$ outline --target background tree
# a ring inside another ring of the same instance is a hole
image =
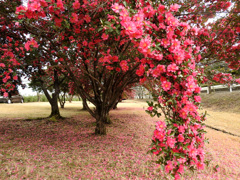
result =
[[[22,28],[15,24],[15,11],[16,7],[20,5],[22,1],[18,0],[9,1],[11,0],[0,1],[0,91],[5,95],[3,96],[8,96],[9,92],[14,90],[15,89],[17,84],[21,84],[21,80],[19,77],[21,76],[21,72],[17,70],[20,64],[20,60],[16,58],[16,56],[21,57],[22,57],[23,48],[19,46],[21,46],[22,42],[23,44],[25,40],[23,33],[24,32],[19,30]]]
[[[66,78],[65,76],[60,74],[61,70],[60,72],[56,69],[48,68],[50,69],[39,69],[34,73],[31,74],[31,81],[29,85],[30,87],[39,92],[43,91],[49,102],[51,106],[51,111],[50,118],[54,117],[54,119],[60,119],[61,117],[58,105],[58,99],[60,102],[60,104],[63,109],[65,101],[63,102],[60,101],[60,93],[63,92],[65,98],[65,94],[68,89],[68,87],[66,83],[65,84]]]

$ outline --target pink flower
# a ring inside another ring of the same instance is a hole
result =
[[[172,137],[168,137],[166,142],[167,146],[171,147],[169,148],[174,148],[175,142],[176,144],[176,139]]]
[[[184,136],[181,134],[179,134],[178,137],[178,142],[184,142]]]
[[[122,8],[121,12],[120,13],[120,19],[123,21],[120,23],[124,22],[132,20],[131,19],[129,16],[129,14],[127,10]]]
[[[235,81],[240,84],[240,78],[238,79],[235,80]]]
[[[157,130],[154,130],[154,137],[160,141],[160,142],[164,141],[165,137],[165,131],[161,131],[161,132]]]
[[[163,98],[164,97],[160,96],[158,98],[158,103],[162,103],[163,102]]]
[[[144,15],[141,13],[139,13],[135,15],[134,18],[135,21],[139,21],[141,24],[144,18]]]
[[[164,14],[165,10],[165,6],[161,4],[160,3],[158,7],[158,11],[160,14]]]
[[[5,64],[4,63],[0,63],[0,67],[4,68],[5,66]]]
[[[148,111],[152,111],[153,110],[153,106],[149,106],[147,109]]]
[[[154,58],[159,61],[161,61],[163,58],[163,54],[154,54]]]
[[[115,13],[119,13],[120,10],[124,8],[123,6],[118,4],[119,3],[115,3],[112,5],[112,9]]]
[[[154,77],[158,77],[160,74],[160,73],[156,67],[152,72],[152,76]]]
[[[181,109],[179,112],[179,116],[184,119],[187,119],[188,113],[187,109],[185,108]]]
[[[170,161],[168,161],[166,167],[165,165],[165,170],[168,174],[170,170],[171,171],[173,168],[172,162]]]
[[[179,5],[177,4],[172,5],[170,7],[170,11],[178,11],[179,7]]]
[[[199,96],[194,96],[195,101],[199,103],[201,102],[201,97]]]
[[[179,168],[177,171],[178,173],[183,174],[184,170],[184,166],[181,164],[180,163]]]
[[[170,41],[167,39],[162,39],[161,44],[163,46],[166,48],[170,45]]]
[[[197,165],[197,169],[199,170],[203,170],[205,166],[205,164],[203,163],[198,162]]]
[[[166,18],[166,22],[167,24],[171,24],[171,22],[175,19],[173,15],[169,12],[167,12],[165,16]]]
[[[72,13],[72,17],[70,18],[70,22],[73,23],[77,23],[78,21],[78,15],[76,13]]]
[[[37,42],[33,39],[31,40],[26,42],[25,44],[25,48],[27,51],[31,50],[31,47],[29,46],[32,46],[36,48],[38,48],[38,46]]]
[[[109,36],[110,35],[105,34],[104,32],[101,37],[102,37],[103,40],[107,40]]]
[[[80,4],[78,0],[74,0],[76,1],[73,3],[73,9],[75,10],[80,8]]]
[[[109,70],[113,70],[114,68],[110,66],[106,66],[107,69]]]
[[[158,155],[162,150],[160,147],[158,151],[156,148],[153,148],[157,150],[153,151],[153,154]]]
[[[112,62],[119,62],[118,56],[113,56],[112,58]]]
[[[35,1],[28,4],[28,9],[32,11],[38,11],[42,8],[40,8],[41,6],[39,2]]]
[[[28,8],[24,6],[20,5],[22,6],[16,7],[16,12],[15,13],[19,15],[19,13],[26,11]],[[21,18],[20,17],[20,19],[21,19]]]
[[[176,178],[173,180],[177,180],[181,178],[179,174],[177,172],[174,177]]]
[[[55,18],[54,21],[55,19],[56,26],[61,27],[61,24],[63,19],[61,18]]]
[[[162,82],[162,87],[164,91],[168,91],[171,87],[171,82],[165,81]]]
[[[145,72],[145,66],[141,64],[139,67],[140,68],[136,70],[136,74],[139,76],[142,76]]]
[[[189,151],[189,156],[192,157],[196,157],[198,153],[197,149],[191,145],[191,146],[188,147]]]
[[[147,53],[149,48],[151,44],[151,38],[147,38],[149,37],[142,39],[141,40],[139,45],[139,49],[140,49],[142,53]]]
[[[156,129],[161,132],[162,130],[163,132],[166,127],[166,125],[164,121],[158,121],[156,124]]]
[[[173,64],[168,65],[167,70],[169,72],[175,72],[179,69],[177,65],[173,63]]]
[[[126,60],[124,60],[120,62],[121,69],[125,72],[129,69],[128,65]]]
[[[90,23],[91,19],[92,18],[88,15],[85,15],[84,20],[88,23]]]
[[[200,93],[201,91],[201,87],[198,86],[196,87],[194,92],[196,93]]]
[[[16,74],[13,78],[14,80],[18,80],[18,76]]]
[[[153,77],[158,77],[160,74],[165,72],[166,70],[165,71],[165,66],[163,65],[158,65],[152,72]]]
[[[64,11],[64,6],[62,0],[57,0],[57,7],[60,8],[61,11]]]
[[[186,158],[179,158],[178,161],[180,164],[183,163],[184,163],[186,162]]]
[[[3,96],[6,97],[8,97],[8,93],[6,92],[4,92]]]
[[[183,126],[179,126],[178,129],[179,134],[180,133],[184,133],[185,131],[185,127]]]
[[[83,42],[83,46],[87,46],[88,44],[88,43],[85,39]]]
[[[118,67],[116,67],[116,71],[119,72],[122,70]]]
[[[136,33],[138,30],[136,27],[135,23],[131,21],[125,21],[127,22],[123,23],[123,27],[124,26],[126,30],[126,34],[130,35],[130,36]]]
[[[187,87],[189,91],[194,91],[196,87],[196,84],[194,82],[190,82],[186,84]]]

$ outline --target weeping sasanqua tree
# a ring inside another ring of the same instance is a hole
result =
[[[166,121],[159,121],[154,132],[152,152],[159,156],[159,163],[165,168],[166,172],[174,175],[177,180],[186,167],[202,169],[204,165],[204,133],[203,126],[204,116],[200,116],[197,111],[200,100],[199,95],[200,89],[197,84],[198,74],[195,63],[200,61],[199,50],[200,48],[194,45],[193,37],[198,34],[198,28],[193,28],[187,23],[190,19],[180,16],[177,8],[188,6],[173,4],[169,5],[163,1],[144,2],[144,1],[94,1],[30,0],[27,8],[22,6],[18,7],[16,12],[20,22],[32,36],[32,45],[38,44],[41,49],[41,40],[49,44],[47,51],[57,58],[56,62],[75,84],[77,91],[81,97],[86,99],[95,106],[95,110],[90,109],[86,104],[87,109],[96,120],[96,134],[107,134],[105,125],[109,111],[111,110],[125,87],[139,81],[143,82],[148,76],[154,79],[153,83],[158,83],[158,88],[153,91],[157,99],[157,103],[150,103],[148,110],[150,114],[160,116],[159,107],[163,112]]]

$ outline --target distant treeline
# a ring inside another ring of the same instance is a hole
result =
[[[31,96],[23,96],[25,104],[27,102],[48,102],[48,101],[45,95],[42,94],[38,96],[37,95]],[[74,98],[73,96],[72,101],[79,101],[79,98],[75,97]],[[69,100],[67,96],[66,100],[68,101]]]

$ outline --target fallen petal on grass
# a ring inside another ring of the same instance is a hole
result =
[[[85,179],[168,179],[168,176],[153,162],[155,157],[147,154],[155,124],[157,118],[152,118],[144,112],[144,108],[139,106],[132,108],[125,103],[122,103],[117,110],[111,111],[110,116],[113,123],[107,126],[107,136],[97,136],[93,134],[95,127],[95,120],[89,115],[82,111],[72,118],[67,118],[62,121],[54,123],[49,123],[45,120],[21,121],[23,120],[7,120],[1,119],[0,130],[0,179]],[[210,144],[206,145],[207,158],[211,159],[210,165],[200,172],[197,173],[185,172],[183,179],[238,179],[240,172],[240,149],[240,138],[229,135],[206,128]],[[214,167],[218,164],[219,166],[218,172],[214,172]]]

